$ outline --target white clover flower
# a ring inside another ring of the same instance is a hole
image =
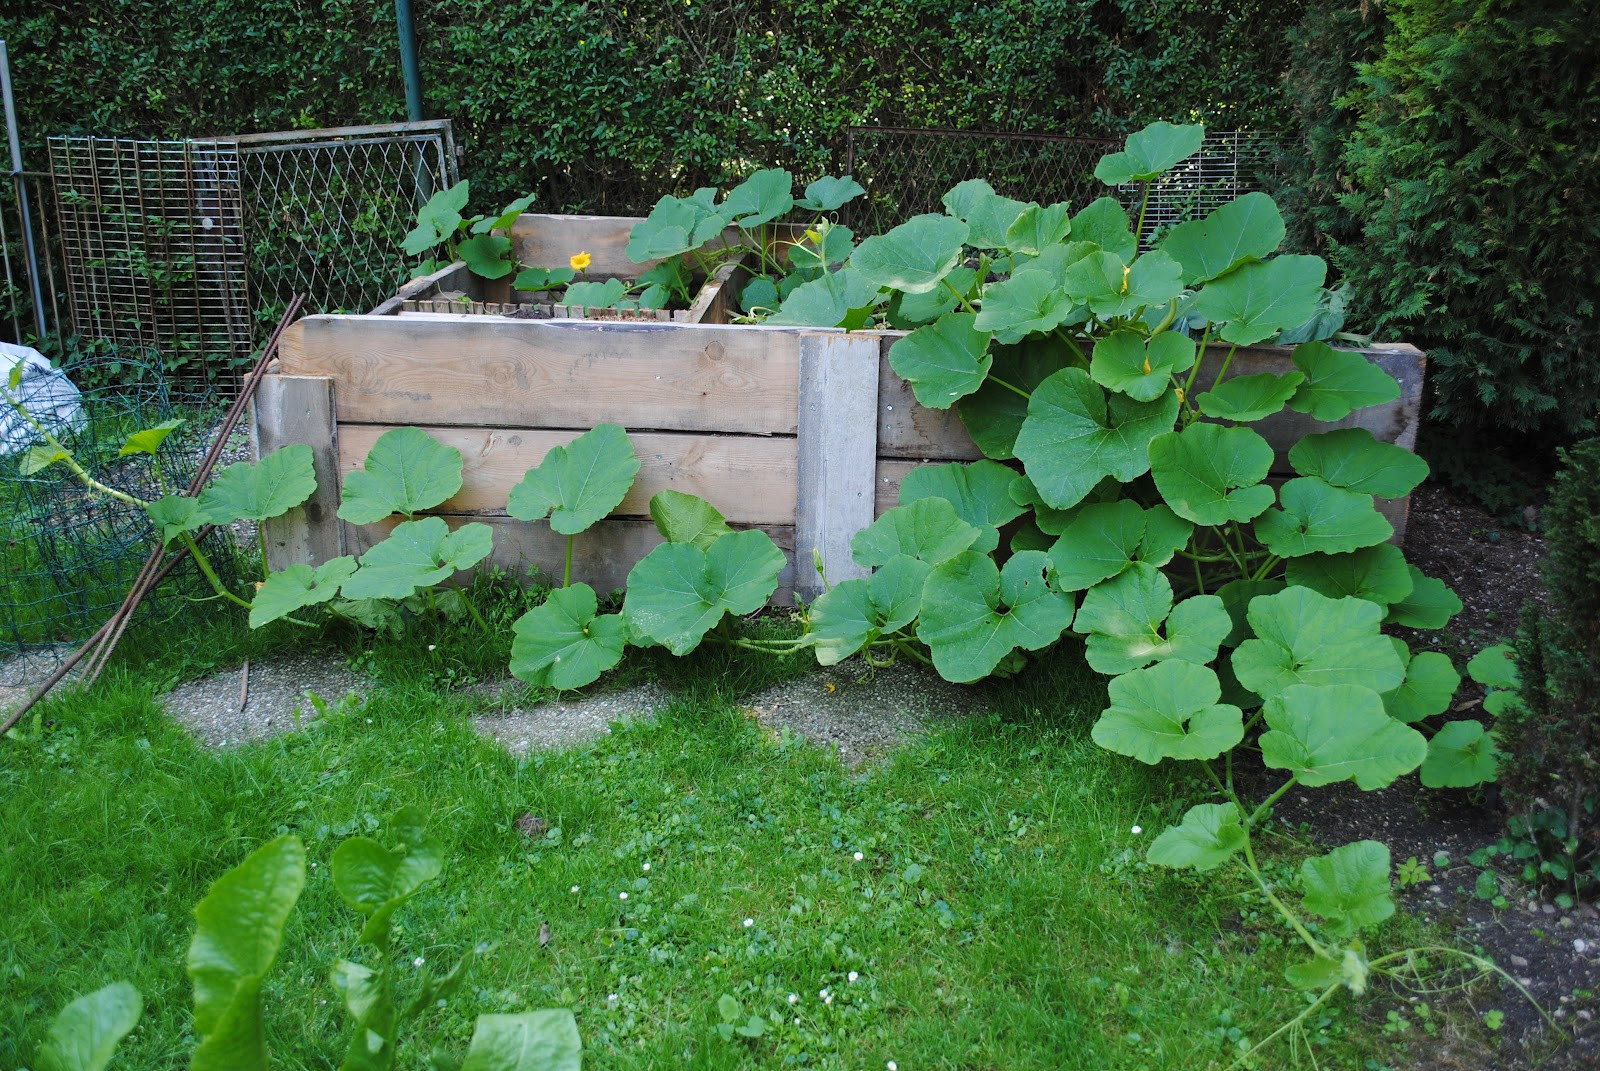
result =
[[[859,976],[858,972],[852,970],[848,973],[847,978],[848,982],[853,984],[858,980]]]
[[[742,925],[746,928],[753,927],[754,923],[753,918],[745,918]]]
[[[886,1071],[898,1071],[898,1066],[895,1060],[889,1060],[886,1064]]]
[[[823,997],[823,1003],[827,1006],[831,1006],[833,999],[832,994]]]
[[[789,1005],[797,1005],[800,999],[797,993],[790,993],[787,998]]]
[[[619,899],[625,901],[628,899],[628,893],[624,891],[619,893]]]
[[[571,887],[570,891],[572,894],[576,894],[580,892],[580,886],[576,885]]]
[[[642,864],[642,870],[645,872],[649,872],[651,869],[651,865],[648,861]]]
[[[427,651],[431,652],[435,651],[437,645],[433,644],[427,645]]]
[[[607,998],[608,1003],[616,1003],[619,999],[619,995],[615,993],[610,993]]]
[[[419,968],[423,966],[425,962],[425,957],[419,956],[413,960],[413,967]]]
[[[1142,832],[1142,827],[1139,825],[1135,825],[1131,827],[1131,833],[1134,835],[1140,835]]]
[[[859,851],[856,851],[853,856],[854,860],[858,862],[863,861],[864,857],[863,853]]]

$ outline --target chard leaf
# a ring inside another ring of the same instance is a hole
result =
[[[1203,124],[1177,125],[1162,121],[1153,123],[1128,136],[1123,151],[1110,154],[1100,160],[1094,171],[1096,177],[1109,186],[1118,186],[1137,181],[1150,181],[1201,150],[1204,137]]]
[[[1026,507],[1015,502],[1008,492],[1016,473],[998,462],[984,459],[967,464],[957,463],[918,466],[910,470],[903,479],[899,493],[899,504],[903,506],[922,499],[939,498],[947,500],[961,519],[980,530],[980,535],[969,548],[986,553],[998,547],[998,528],[1026,512]]]
[[[1407,568],[1413,583],[1411,592],[1401,600],[1390,606],[1385,622],[1418,629],[1439,629],[1445,627],[1450,618],[1462,610],[1462,602],[1441,580],[1428,577],[1414,566],[1408,564]]]
[[[719,511],[707,501],[691,494],[670,490],[664,490],[651,497],[649,509],[651,517],[661,535],[668,541],[691,543],[704,550],[721,535],[732,531]]]
[[[1080,368],[1067,368],[1050,376],[1033,391],[1014,450],[1046,504],[1061,510],[1076,505],[1107,475],[1126,482],[1149,470],[1151,441],[1173,426],[1179,405],[1176,394],[1168,394],[1154,402],[1139,402],[1119,394],[1108,395]]]
[[[1347,937],[1383,922],[1395,913],[1390,876],[1391,860],[1389,848],[1378,841],[1364,840],[1339,847],[1324,855],[1304,860],[1299,871],[1306,909],[1325,918],[1328,932],[1338,937]]]
[[[666,647],[675,655],[685,655],[699,645],[705,634],[730,613],[737,615],[752,613],[764,605],[776,589],[785,558],[766,533],[752,530],[722,534],[703,550],[693,543],[664,543],[651,551],[629,572],[623,618],[634,636]]]
[[[630,489],[640,466],[624,429],[616,424],[602,423],[565,445],[552,448],[537,467],[530,469],[509,494],[508,514],[521,520],[534,521],[548,518],[552,531],[569,536],[583,532],[617,508]]]
[[[986,554],[967,550],[933,569],[925,584],[918,637],[929,646],[936,669],[947,681],[970,682],[988,675],[1016,649],[1037,650],[1056,641],[1072,622],[1073,598],[1050,588],[1044,578],[1049,559],[1040,551],[1024,551],[1012,556],[1000,570]]]
[[[1402,447],[1377,441],[1369,430],[1362,428],[1348,428],[1304,437],[1290,449],[1289,458],[1291,465],[1303,476],[1319,477],[1331,485],[1355,492],[1386,498],[1399,498],[1409,494],[1427,477],[1429,469],[1426,461]]]
[[[216,476],[198,497],[203,521],[221,526],[240,520],[260,521],[276,517],[303,503],[317,489],[312,450],[308,445],[296,443],[283,447],[256,463],[239,462],[229,466]]]
[[[1202,413],[1209,417],[1243,423],[1255,422],[1279,413],[1305,378],[1301,372],[1292,372],[1281,375],[1266,373],[1230,378],[1197,397],[1196,401]]]
[[[1404,665],[1387,639],[1378,630],[1382,609],[1367,600],[1352,598],[1331,599],[1307,588],[1291,586],[1280,592],[1253,598],[1246,615],[1256,637],[1240,644],[1233,658],[1233,668],[1243,686],[1267,698],[1296,685],[1327,686],[1359,685],[1378,691],[1388,691],[1400,686],[1404,679]]]
[[[1120,329],[1094,344],[1089,373],[1091,378],[1104,388],[1125,394],[1139,401],[1152,401],[1173,388],[1172,374],[1188,370],[1193,365],[1196,354],[1195,342],[1180,333],[1167,331],[1146,341],[1138,332]]]
[[[483,1014],[478,1017],[467,1055],[459,1071],[581,1071],[582,1044],[574,1015],[567,1009],[548,1009],[514,1014]]]
[[[514,677],[532,684],[562,690],[581,688],[596,681],[606,671],[618,664],[624,655],[626,631],[620,614],[598,615],[596,594],[587,584],[580,583],[552,590],[544,603],[524,613],[514,624],[510,670]]]
[[[361,469],[345,476],[338,517],[356,524],[374,523],[398,512],[409,517],[420,511],[437,506],[461,489],[463,462],[459,451],[438,442],[417,427],[406,427],[386,431],[373,445]]]
[[[983,386],[993,359],[988,351],[991,334],[975,329],[976,314],[947,313],[930,325],[918,328],[892,344],[889,354],[890,364],[895,373],[912,384],[913,391],[920,404],[930,409],[947,409],[959,399],[973,393]]]
[[[1342,490],[1317,477],[1300,477],[1286,482],[1279,491],[1281,508],[1268,510],[1256,519],[1255,536],[1274,554],[1289,558],[1315,553],[1338,554],[1382,543],[1393,535],[1393,527],[1374,507],[1372,496]]]
[[[1156,567],[1142,561],[1109,580],[1097,584],[1086,593],[1075,620],[1075,631],[1087,633],[1086,658],[1096,671],[1108,674],[1125,673],[1156,661],[1176,658],[1200,664],[1213,660],[1232,623],[1220,599],[1214,595],[1193,596],[1173,607],[1171,582]]]
[[[1283,329],[1297,326],[1306,321],[1317,307],[1326,274],[1326,264],[1320,257],[1303,255],[1283,255],[1266,262],[1248,264],[1225,276],[1208,283],[1196,298],[1195,311],[1212,322],[1223,324],[1219,338],[1230,343],[1249,345],[1268,339]],[[1296,360],[1297,365],[1313,380],[1315,376]],[[1300,408],[1291,400],[1291,407]],[[1309,383],[1300,388],[1305,391]]]
[[[1110,706],[1100,717],[1092,731],[1093,740],[1102,747],[1153,766],[1164,759],[1203,760],[1218,757],[1243,741],[1243,712],[1236,706],[1218,703],[1221,688],[1214,672],[1203,666],[1175,659],[1113,677],[1109,685]]]
[[[1266,698],[1263,711],[1268,730],[1259,739],[1264,765],[1292,772],[1300,784],[1311,788],[1351,779],[1363,790],[1382,788],[1421,765],[1427,753],[1427,742],[1417,731],[1389,717],[1377,692],[1352,683],[1318,687],[1296,684]]]
[[[266,1071],[268,1064],[264,1026],[261,1013],[261,986],[281,947],[284,928],[305,884],[305,850],[299,838],[285,835],[263,845],[216,881],[194,910],[198,924],[187,954],[187,970],[194,992],[194,1027],[200,1041],[191,1055],[190,1071]]]
[[[919,558],[931,565],[939,565],[973,546],[982,534],[980,530],[962,519],[950,502],[942,498],[923,498],[888,510],[870,526],[855,535],[851,542],[851,554],[856,563],[867,568],[882,567],[899,554]]]
[[[255,593],[249,614],[249,627],[259,628],[308,606],[328,602],[338,594],[341,584],[355,572],[358,564],[353,556],[340,556],[315,567],[298,562],[270,574]]]
[[[1253,191],[1219,207],[1202,219],[1180,223],[1167,234],[1159,248],[1182,265],[1184,282],[1188,285],[1205,282],[1223,275],[1244,264],[1264,259],[1277,249],[1285,237],[1285,226],[1280,212],[1271,196]]]
[[[1155,865],[1208,872],[1225,862],[1244,845],[1246,838],[1241,812],[1235,803],[1229,802],[1220,804],[1202,804],[1191,807],[1185,814],[1180,825],[1168,827],[1153,841],[1147,855],[1149,862]]]
[[[849,265],[875,288],[885,287],[907,293],[925,293],[934,289],[959,262],[962,248],[970,231],[965,223],[944,215],[926,214],[916,216],[885,234],[865,239],[852,254]]]
[[[492,528],[480,522],[467,523],[452,533],[442,518],[428,517],[421,520],[401,522],[387,538],[364,553],[357,569],[341,586],[346,599],[358,600],[379,598],[405,599],[421,588],[438,584],[452,577],[456,571],[474,566],[488,556],[492,549]]]
[[[36,1063],[40,1071],[103,1071],[113,1059],[117,1045],[137,1024],[143,1008],[142,999],[137,989],[127,982],[117,982],[75,999],[57,1015],[37,1053]]]
[[[948,214],[966,223],[969,229],[965,244],[978,249],[1008,249],[1007,238],[1009,229],[1029,206],[1025,203],[1001,196],[984,179],[972,179],[959,184],[943,195],[942,202]]]
[[[1446,723],[1428,742],[1427,755],[1420,772],[1421,783],[1427,788],[1463,788],[1494,781],[1497,777],[1499,755],[1493,734],[1486,731],[1480,722],[1473,720],[1462,720]]]
[[[1336,350],[1319,341],[1300,344],[1291,354],[1291,360],[1306,376],[1306,381],[1289,401],[1290,408],[1321,421],[1340,421],[1354,410],[1391,401],[1400,396],[1400,385],[1388,373],[1369,362],[1360,352]]]
[[[1197,422],[1178,432],[1168,431],[1149,442],[1148,454],[1152,475],[1164,501],[1177,515],[1196,524],[1215,525],[1252,519],[1273,504],[1273,489],[1263,484],[1274,457],[1271,446],[1253,429]]]

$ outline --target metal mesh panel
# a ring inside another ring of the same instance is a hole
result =
[[[851,127],[848,133],[846,169],[869,193],[846,209],[845,221],[860,234],[878,234],[919,213],[944,211],[939,198],[958,182],[982,177],[1004,196],[1047,204],[1064,200],[1080,205],[1101,195],[1104,189],[1093,176],[1094,165],[1102,155],[1117,148],[1113,141],[1042,135],[883,127]]]
[[[228,385],[250,357],[253,329],[247,293],[238,190],[238,150],[227,143],[56,137],[49,144],[57,216],[74,332],[87,339],[105,340],[114,347],[160,352],[167,368],[189,381]]]
[[[245,232],[248,237],[250,279],[260,322],[269,327],[293,293],[306,293],[310,312],[364,312],[385,299],[410,276],[412,261],[401,251],[400,241],[413,224],[416,211],[436,189],[456,182],[457,165],[450,121],[437,121],[239,136],[228,140],[238,148]]]
[[[1200,217],[1246,193],[1267,189],[1279,155],[1276,134],[1250,131],[1223,131],[1206,135],[1200,152],[1161,177],[1152,188],[1142,237],[1147,244],[1175,224]],[[1142,185],[1119,188],[1119,195],[1135,214],[1143,194]]]

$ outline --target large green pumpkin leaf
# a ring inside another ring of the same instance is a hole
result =
[[[646,219],[635,225],[630,232],[625,256],[636,263],[671,257],[694,248],[700,243],[695,239],[707,237],[707,232],[720,231],[726,224],[726,219],[718,213],[708,198],[679,198],[668,195],[659,201]]]
[[[1016,343],[1029,335],[1049,332],[1072,317],[1076,308],[1074,301],[1061,289],[1059,280],[1049,273],[1041,270],[1019,271],[1009,278],[991,285],[985,290],[982,307],[973,323],[976,330],[991,334],[1002,344]]]
[[[1165,305],[1182,294],[1181,269],[1177,262],[1160,251],[1151,251],[1139,257],[1129,265],[1124,265],[1114,255],[1103,253],[1084,258],[1067,270],[1063,281],[1067,291],[1077,298],[1086,287],[1088,292],[1081,297],[1095,314],[1103,319],[1134,316],[1144,307]]]
[[[1311,788],[1351,779],[1363,790],[1381,789],[1422,764],[1428,745],[1419,732],[1387,716],[1380,696],[1369,688],[1349,683],[1318,687],[1297,684],[1267,698],[1262,711],[1269,729],[1259,739],[1263,762],[1269,767],[1291,771],[1300,784]]]
[[[792,194],[793,178],[787,170],[776,168],[757,171],[731,190],[719,212],[735,226],[750,229],[780,218],[788,213],[794,206]]]
[[[1286,563],[1286,576],[1290,584],[1305,586],[1330,598],[1357,597],[1385,607],[1404,598],[1412,591],[1412,580],[1402,552],[1391,544],[1380,543],[1346,553],[1332,554],[1316,553],[1290,558]]]
[[[1063,591],[1086,590],[1123,572],[1137,560],[1146,529],[1145,512],[1133,500],[1124,499],[1113,502],[1085,504],[1077,509],[1049,551],[1055,585]]]
[[[205,513],[198,499],[179,495],[169,495],[147,503],[145,509],[161,538],[164,547],[185,532],[196,531],[208,523]]]
[[[1512,646],[1507,644],[1498,644],[1484,649],[1467,662],[1467,671],[1472,680],[1486,687],[1508,690],[1514,690],[1520,686],[1520,679]]]
[[[977,392],[962,399],[956,409],[962,423],[986,457],[998,460],[1013,459],[1016,440],[1027,414],[1028,396],[1039,384],[1066,365],[1069,353],[1064,343],[1052,336],[1028,338],[1013,346],[991,345],[989,352],[992,359],[990,378]]]
[[[1275,499],[1271,488],[1263,483],[1275,456],[1269,443],[1252,429],[1197,422],[1178,432],[1168,431],[1149,442],[1148,454],[1152,475],[1165,503],[1179,516],[1200,525],[1219,525],[1231,520],[1247,521],[1266,510]]]
[[[1462,608],[1461,600],[1440,580],[1426,576],[1414,566],[1408,564],[1407,568],[1412,581],[1411,593],[1390,606],[1385,622],[1418,629],[1442,629]]]
[[[1028,507],[1015,503],[1008,490],[1016,475],[1012,470],[995,461],[984,459],[968,464],[955,463],[917,466],[909,471],[902,481],[899,492],[899,504],[903,506],[921,499],[942,498],[951,504],[960,518],[980,530],[980,537],[970,545],[970,549],[988,553],[998,546],[998,528],[1023,514]]]
[[[1029,203],[1008,227],[1004,237],[1003,247],[1016,252],[1038,255],[1063,241],[1071,231],[1070,206],[1065,201],[1047,206]]]
[[[892,326],[902,329],[908,329],[934,321],[955,309],[974,289],[977,274],[974,268],[961,265],[949,273],[935,289],[922,294],[896,294],[899,303],[890,306],[889,315]]]
[[[1480,722],[1473,720],[1447,722],[1428,742],[1427,757],[1420,770],[1420,781],[1427,788],[1464,788],[1495,781],[1497,777],[1499,755],[1493,734],[1486,731]]]
[[[1132,232],[1132,227],[1126,211],[1116,198],[1109,196],[1097,199],[1073,216],[1070,222],[1070,232],[1075,244],[1090,243],[1126,262],[1133,259],[1136,254],[1138,242]]]
[[[785,298],[776,313],[764,322],[774,325],[832,327],[844,325],[854,312],[877,304],[882,298],[880,287],[850,265],[834,271],[824,272],[820,277],[802,284]]]
[[[137,989],[127,982],[116,982],[73,1000],[57,1015],[37,1053],[36,1065],[40,1071],[103,1071],[113,1059],[117,1045],[137,1024],[143,1008],[142,999]]]
[[[1427,477],[1429,470],[1427,462],[1402,447],[1377,441],[1369,430],[1362,428],[1348,428],[1304,437],[1291,448],[1288,460],[1302,476],[1316,476],[1336,487],[1384,498],[1398,498],[1406,496]]]
[[[598,615],[596,593],[586,584],[580,583],[551,591],[545,602],[523,614],[514,624],[510,668],[512,675],[531,684],[562,690],[580,688],[592,683],[623,659],[627,633],[620,614]]]
[[[1182,265],[1184,282],[1190,285],[1214,279],[1248,262],[1264,259],[1277,249],[1285,237],[1285,226],[1280,212],[1271,196],[1260,192],[1251,192],[1218,208],[1202,219],[1180,223],[1167,234],[1159,248]]]
[[[844,581],[823,594],[810,607],[810,620],[815,652],[819,663],[824,666],[837,664],[880,636],[896,632],[915,620],[920,610],[924,584],[933,567],[922,560],[899,554],[874,572],[870,578]]]
[[[386,836],[397,843],[391,849],[368,837],[349,837],[334,852],[330,866],[336,890],[349,906],[368,917],[358,940],[387,951],[393,914],[424,885],[437,879],[443,871],[444,857],[442,845],[425,830],[426,815],[419,807],[405,806],[384,823]]]
[[[967,224],[945,215],[927,214],[916,216],[885,234],[865,239],[852,254],[849,265],[873,286],[884,287],[909,293],[924,293],[933,289],[959,263],[961,251],[969,232]]]
[[[354,556],[340,556],[323,563],[315,568],[307,564],[296,563],[270,574],[254,594],[249,615],[249,627],[259,628],[308,606],[327,602],[335,597],[344,581],[357,570],[357,562]]]
[[[1300,477],[1286,482],[1279,491],[1281,508],[1268,510],[1255,521],[1255,533],[1260,542],[1276,555],[1289,558],[1315,553],[1338,554],[1382,543],[1393,535],[1392,525],[1374,507],[1372,496],[1348,491],[1333,486],[1318,477]]]
[[[627,294],[627,286],[622,280],[613,278],[601,281],[587,281],[571,283],[565,290],[562,296],[562,303],[570,308],[578,308],[600,310],[616,307]]]
[[[1303,373],[1291,372],[1280,375],[1265,373],[1230,378],[1194,399],[1203,414],[1212,418],[1244,423],[1254,422],[1279,413],[1304,379]]]
[[[1378,691],[1390,691],[1404,681],[1404,665],[1388,640],[1378,632],[1382,609],[1368,600],[1353,598],[1332,599],[1304,587],[1291,586],[1280,592],[1253,598],[1246,615],[1256,637],[1240,644],[1233,658],[1233,668],[1243,686],[1267,698],[1296,685],[1320,686],[1360,685]]]
[[[508,236],[495,234],[479,234],[466,239],[457,246],[456,253],[472,273],[486,279],[498,279],[510,274],[516,269],[516,264],[510,257],[513,243]]]
[[[993,362],[989,350],[990,334],[975,328],[976,314],[948,313],[930,325],[918,328],[892,344],[889,354],[890,364],[895,373],[912,384],[913,391],[919,404],[932,409],[947,409],[959,399],[976,392],[983,384]]]
[[[469,195],[469,180],[462,180],[447,189],[434,193],[418,212],[416,226],[403,237],[402,248],[407,254],[418,255],[427,251],[455,234],[462,221],[461,211],[465,208]]]
[[[707,501],[692,494],[670,490],[664,490],[651,497],[649,507],[650,515],[661,535],[670,542],[691,542],[705,551],[717,537],[732,530],[727,524],[723,515]]]
[[[1365,840],[1341,846],[1324,855],[1304,860],[1299,871],[1305,908],[1326,920],[1325,928],[1336,937],[1345,937],[1383,922],[1395,913],[1390,876],[1391,859],[1388,847],[1379,841]]]
[[[836,177],[827,176],[816,180],[806,186],[803,197],[794,202],[795,206],[810,212],[833,212],[850,201],[865,194],[866,190],[850,176]]]
[[[1118,186],[1133,182],[1150,181],[1199,151],[1204,139],[1203,124],[1177,125],[1162,121],[1151,124],[1128,137],[1123,151],[1107,155],[1098,162],[1094,172],[1096,177],[1109,186]]]
[[[144,428],[129,435],[117,456],[124,457],[137,453],[155,456],[168,436],[184,423],[181,418],[172,418],[148,428]]]
[[[458,570],[472,567],[488,556],[492,549],[492,528],[480,522],[468,523],[451,533],[442,517],[428,517],[421,520],[400,522],[385,540],[372,547],[362,556],[358,568],[342,585],[344,597],[355,600],[378,598],[401,599],[408,597],[420,588],[432,586],[449,579]]]
[[[1360,352],[1335,350],[1323,341],[1302,343],[1293,350],[1291,358],[1296,367],[1306,375],[1306,379],[1289,402],[1290,408],[1321,421],[1340,421],[1354,410],[1391,401],[1400,396],[1400,385],[1387,372],[1371,363]]]
[[[1260,595],[1275,594],[1285,589],[1285,581],[1279,578],[1255,579],[1240,578],[1226,583],[1215,592],[1223,602],[1232,622],[1232,629],[1223,642],[1223,646],[1235,647],[1253,635],[1247,619],[1248,606],[1253,599]]]
[[[361,470],[352,471],[345,477],[338,517],[356,524],[376,523],[397,512],[409,516],[440,504],[460,490],[462,484],[463,462],[459,451],[436,441],[418,428],[408,427],[387,431],[374,443]]]
[[[1104,477],[1113,476],[1125,483],[1149,470],[1151,441],[1172,427],[1180,404],[1174,392],[1146,404],[1118,394],[1108,395],[1080,368],[1067,368],[1052,375],[1032,392],[1025,420],[1016,440],[1015,453],[1048,505],[1061,510],[1078,504]]]
[[[1100,716],[1092,731],[1092,739],[1102,747],[1152,765],[1164,759],[1201,760],[1216,758],[1243,741],[1243,714],[1238,707],[1219,703],[1220,687],[1215,673],[1203,666],[1176,659],[1114,677],[1108,687],[1111,706]]]
[[[1281,330],[1297,326],[1307,320],[1316,309],[1326,276],[1326,264],[1319,256],[1285,255],[1266,262],[1247,264],[1234,272],[1207,284],[1196,298],[1195,311],[1212,322],[1222,324],[1220,339],[1236,344],[1249,345],[1268,339]]]
[[[1074,624],[1076,631],[1087,634],[1086,655],[1090,666],[1099,672],[1114,675],[1143,667],[1153,661],[1176,658],[1202,665],[1214,659],[1222,641],[1233,625],[1220,599],[1215,596],[1194,596],[1173,607],[1171,584],[1156,566],[1141,561],[1113,578],[1096,585],[1085,594]]]
[[[634,635],[663,646],[676,655],[685,655],[697,647],[706,633],[730,613],[737,615],[752,613],[765,604],[775,590],[785,561],[782,553],[765,533],[752,530],[721,535],[705,550],[691,543],[663,543],[640,560],[629,573],[623,618]]]
[[[1139,401],[1151,401],[1173,388],[1172,374],[1190,369],[1194,362],[1197,350],[1194,341],[1179,332],[1167,331],[1146,341],[1138,332],[1120,329],[1094,344],[1089,372],[1092,379],[1105,388],[1125,394]]]
[[[263,845],[216,881],[194,910],[198,924],[187,954],[186,968],[194,991],[194,1027],[200,1041],[191,1056],[190,1071],[266,1071],[268,1062],[260,1002],[261,985],[281,946],[284,928],[305,884],[305,847],[297,837],[285,835]]]
[[[1220,804],[1202,804],[1191,807],[1185,814],[1180,825],[1167,827],[1152,843],[1147,855],[1148,861],[1155,865],[1201,871],[1209,871],[1224,863],[1247,843],[1242,813],[1236,804],[1229,802]]]
[[[256,463],[239,462],[229,466],[216,476],[199,496],[199,508],[204,522],[222,526],[240,520],[261,521],[279,516],[304,502],[317,488],[311,447],[298,443],[283,447]]]
[[[565,1009],[548,1009],[514,1014],[483,1014],[478,1017],[466,1057],[459,1071],[581,1071],[582,1042],[573,1013]]]
[[[548,518],[552,531],[568,535],[581,533],[616,509],[630,489],[640,466],[624,428],[605,422],[580,435],[569,444],[552,448],[537,467],[528,470],[523,479],[511,489],[507,508],[509,515],[528,522]]]
[[[888,510],[871,525],[854,536],[851,542],[851,554],[856,563],[867,568],[882,567],[899,554],[919,558],[933,565],[941,564],[971,547],[982,535],[981,530],[963,520],[950,502],[942,498],[923,498]]]
[[[1390,637],[1397,654],[1406,664],[1406,679],[1400,686],[1382,694],[1386,711],[1393,718],[1409,725],[1445,712],[1460,684],[1460,677],[1448,656],[1438,651],[1425,651],[1412,655],[1402,639]]]
[[[1073,597],[1051,589],[1045,579],[1049,558],[1039,550],[1015,553],[1000,570],[987,555],[966,550],[933,570],[925,583],[918,637],[929,646],[936,669],[947,681],[970,682],[988,675],[1015,649],[1036,650],[1055,642],[1072,623]]]
[[[1029,206],[1025,203],[1001,196],[983,179],[972,179],[959,184],[943,195],[942,202],[949,215],[965,222],[969,229],[965,244],[978,249],[998,249],[1009,248],[1007,235],[1011,226]]]

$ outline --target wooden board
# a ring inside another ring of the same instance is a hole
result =
[[[580,281],[601,280],[614,277],[632,280],[660,261],[656,260],[637,263],[628,258],[625,252],[632,227],[643,220],[639,217],[591,216],[523,213],[511,227],[512,251],[517,261],[525,266],[551,268],[567,267],[572,256],[582,252],[588,252],[592,261],[587,269],[575,277]]]
[[[815,334],[801,339],[798,483],[796,522],[797,592],[810,601],[827,589],[816,569],[813,554],[821,555],[831,583],[869,575],[871,571],[856,564],[850,556],[850,540],[874,520],[875,411],[877,402],[877,340],[845,334]]]
[[[641,469],[618,512],[624,515],[647,517],[649,497],[662,490],[676,490],[704,497],[735,523],[791,525],[795,523],[797,477],[796,438],[629,432]],[[496,428],[422,427],[437,440],[462,452],[463,489],[438,510],[447,513],[504,512],[510,490],[554,447],[569,443],[579,432]],[[358,468],[387,426],[347,424],[339,428],[339,478]]]
[[[664,540],[651,522],[644,520],[617,518],[604,520],[573,540],[573,580],[590,584],[602,597],[625,586],[630,568]],[[560,583],[564,566],[567,538],[551,531],[547,524],[525,522],[502,516],[442,515],[451,530],[469,522],[487,523],[494,531],[494,549],[488,561],[519,579],[528,577],[530,566],[537,568],[542,581]],[[788,526],[757,526],[768,534],[785,554],[786,562],[773,603],[780,605],[791,604],[793,589],[794,529]],[[383,539],[398,521],[394,520],[365,526],[343,525],[351,553],[361,554]]]
[[[329,376],[336,380],[341,421],[360,423],[585,429],[606,421],[630,428],[758,434],[794,434],[797,426],[798,333],[793,330],[740,326],[506,320],[484,317],[417,316],[311,316],[290,327],[279,349],[284,374]]]
[[[457,261],[431,273],[411,280],[372,310],[371,315],[390,315],[400,312],[410,301],[441,292],[460,291],[470,297],[481,298],[483,293],[480,281],[466,266],[463,261]]]
[[[297,562],[320,563],[345,553],[336,514],[339,503],[340,480],[333,380],[327,378],[263,375],[252,401],[252,448],[257,459],[294,443],[311,446],[317,488],[305,503],[263,523],[261,529],[270,569],[276,570]]]

